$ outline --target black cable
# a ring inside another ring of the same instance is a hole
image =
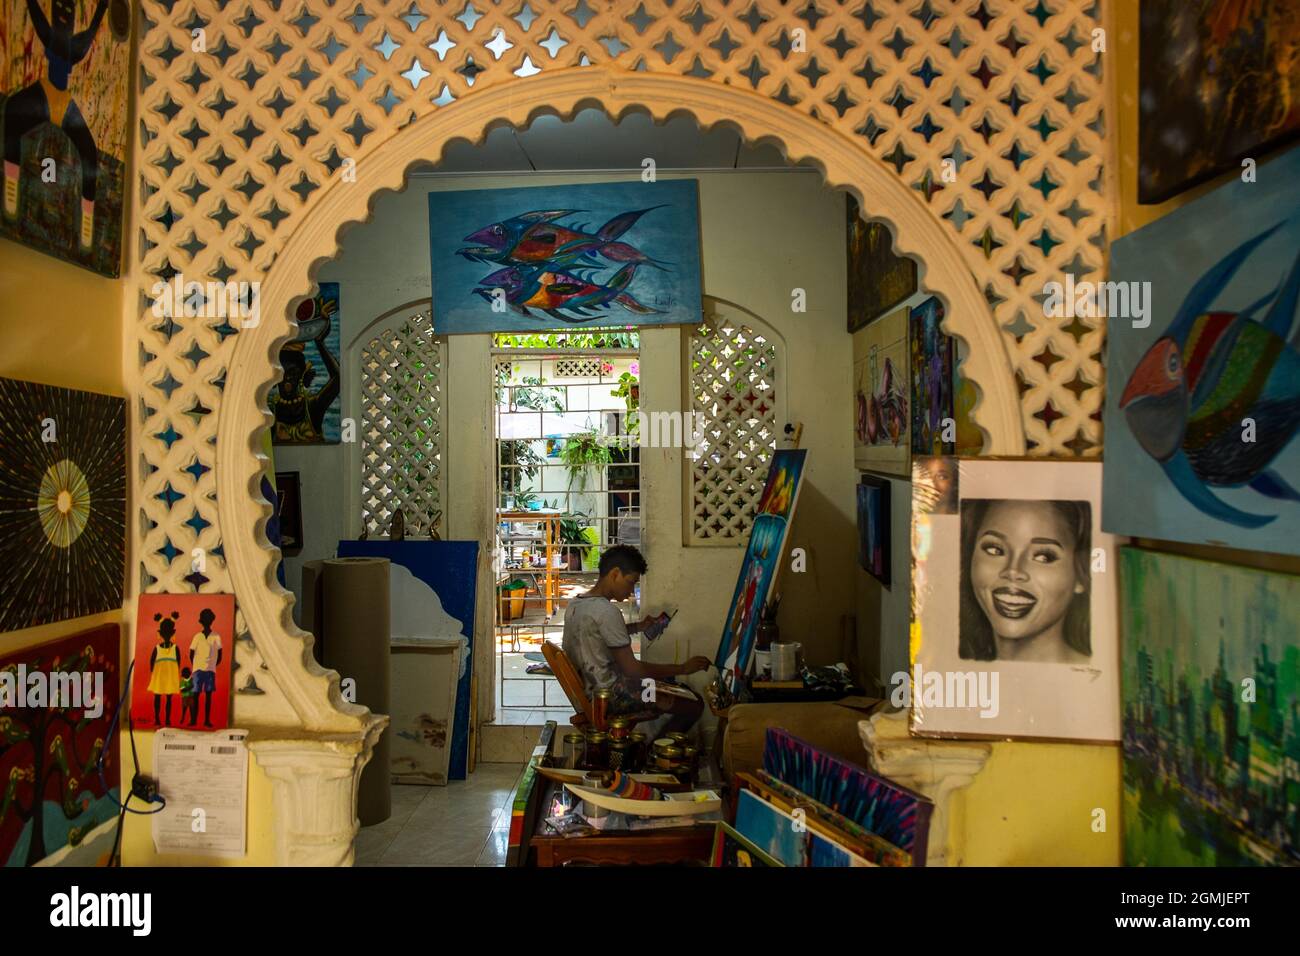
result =
[[[104,764],[110,751],[114,733],[116,732],[123,707],[127,705],[127,722],[133,766],[132,783],[125,800],[115,800],[120,808],[112,852],[109,859],[109,866],[120,865],[118,858],[127,813],[142,815],[153,815],[165,809],[166,801],[151,781],[139,773],[139,763],[134,731],[134,725],[129,706],[131,682],[134,666],[134,660],[129,666],[124,690],[121,694],[110,725],[106,741],[97,762],[97,772],[106,795],[111,793],[104,772]],[[132,797],[136,797],[147,803],[159,804],[155,810],[135,810],[129,807]]]

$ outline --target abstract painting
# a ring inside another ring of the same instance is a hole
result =
[[[770,727],[766,730],[763,764],[764,771],[893,845],[912,854],[914,866],[925,865],[930,820],[934,804],[924,796],[821,749],[781,728]]]
[[[417,585],[426,588],[421,596],[430,609],[423,615],[427,628],[423,633],[401,634],[400,618],[394,616],[392,638],[408,638],[462,636],[466,641],[457,682],[455,715],[447,774],[449,780],[465,780],[468,773],[470,722],[470,688],[473,654],[479,546],[475,541],[410,540],[400,541],[365,540],[360,541],[345,540],[338,542],[338,557],[382,557],[392,561],[393,592],[399,593],[399,573],[408,572],[414,579],[406,590],[415,598]]]
[[[909,376],[911,360],[908,344],[908,311],[901,310],[858,331],[853,336],[854,382],[855,461],[859,470],[874,470],[902,476],[908,475],[911,448],[909,403],[910,399]]]
[[[577,326],[699,324],[702,320],[698,194],[696,179],[434,192],[428,194],[434,328],[441,334],[565,329]]]
[[[717,822],[715,832],[715,838],[711,858],[711,866],[715,868],[733,868],[778,867],[784,865],[724,822]]]
[[[104,395],[0,378],[0,633],[120,608],[125,582],[126,515],[126,400]]]
[[[1114,539],[1100,530],[1101,463],[960,459],[956,481],[944,476],[945,499],[956,498],[956,509],[947,509],[921,479],[920,465],[951,463],[954,459],[918,459],[918,480],[913,481],[911,675],[898,674],[891,695],[897,706],[909,706],[914,735],[1112,741],[1119,739],[1119,681]]]
[[[890,481],[863,474],[857,489],[857,511],[859,546],[858,558],[860,566],[887,587],[891,584],[890,507]]]
[[[1125,547],[1121,551],[1123,646],[1123,826],[1125,863],[1130,866],[1208,866],[1295,865],[1300,863],[1300,775],[1296,760],[1300,736],[1300,577]]]
[[[734,693],[751,666],[758,622],[780,572],[790,525],[797,502],[807,455],[806,449],[782,449],[773,455],[768,478],[762,493],[738,580],[729,608],[718,650],[714,659],[727,689]]]
[[[131,679],[130,717],[137,729],[173,728],[200,731],[224,730],[230,726],[235,630],[235,600],[232,594],[203,593],[189,594],[148,593],[138,597],[134,663]]]
[[[3,133],[3,206],[0,212],[0,235],[114,278],[120,274],[127,145],[132,7],[128,0],[100,0],[74,4],[65,0],[3,0],[0,15],[0,123]]]
[[[337,444],[340,440],[341,376],[339,360],[341,327],[339,283],[321,282],[316,295],[303,301],[297,308],[296,317],[298,328],[293,338],[281,348],[280,355],[283,377],[271,390],[267,400],[274,419],[272,432],[275,445]]]
[[[1297,303],[1300,289],[1300,147],[1259,168],[1259,182],[1233,181],[1112,244],[1107,334],[1106,457],[1103,525],[1113,533],[1300,555],[1300,337]]]
[[[735,830],[744,839],[784,867],[807,867],[809,850],[806,828],[798,825],[794,817],[784,812],[750,790],[739,791],[735,819]]]
[[[957,423],[954,405],[954,379],[955,357],[954,340],[940,329],[945,312],[938,298],[932,296],[909,311],[909,333],[911,364],[911,440],[913,453],[923,455],[950,455],[955,453],[957,442]]]
[[[7,784],[0,797],[0,866],[31,866],[61,849],[79,846],[94,829],[119,815],[118,738],[110,732],[119,697],[121,642],[119,625],[108,624],[0,658],[0,780]]]
[[[1160,203],[1185,189],[1229,170],[1240,170],[1243,159],[1256,158],[1300,132],[1300,72],[1294,59],[1300,43],[1300,6],[1286,0],[1201,0],[1142,0],[1140,19],[1139,203]]]
[[[852,333],[865,326],[916,293],[918,286],[917,262],[909,257],[895,255],[892,250],[892,236],[887,226],[880,222],[867,222],[862,219],[857,201],[850,194],[847,198],[847,311],[848,315],[847,330]]]

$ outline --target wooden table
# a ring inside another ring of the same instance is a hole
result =
[[[497,522],[542,522],[545,554],[544,584],[546,615],[548,619],[553,613],[554,585],[555,572],[554,563],[555,548],[558,543],[558,527],[561,520],[569,516],[565,513],[556,509],[522,510],[505,510],[497,509]],[[521,570],[534,570],[526,568]]]
[[[545,820],[563,785],[530,771],[532,763],[550,752],[556,736],[556,722],[549,722],[542,730],[531,761],[512,797],[512,816],[507,865],[520,866],[552,867],[573,864],[602,865],[640,865],[705,863],[710,859],[715,831],[713,824],[631,832],[623,831],[568,837],[549,832]]]

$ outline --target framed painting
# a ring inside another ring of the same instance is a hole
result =
[[[1159,203],[1192,186],[1232,169],[1240,171],[1244,159],[1256,158],[1300,133],[1300,69],[1296,67],[1295,51],[1300,45],[1300,7],[1288,0],[1189,2],[1185,0],[1142,0],[1139,31],[1139,203]]]
[[[0,711],[4,714],[0,748],[0,779],[8,783],[0,804],[0,866],[31,866],[58,852],[92,845],[98,829],[116,820],[120,812],[118,737],[110,731],[118,708],[121,656],[121,633],[118,624],[107,624],[0,658]]]
[[[126,571],[126,402],[120,398],[15,380],[0,378],[0,633],[117,609],[122,605]]]
[[[909,473],[911,448],[909,404],[910,400],[909,375],[911,360],[908,343],[908,311],[901,310],[858,331],[853,335],[854,379],[855,463],[860,470],[872,470],[903,476]]]
[[[715,826],[715,838],[711,858],[711,868],[734,868],[779,867],[784,865],[726,823],[718,822]]]
[[[132,8],[128,0],[101,0],[75,4],[58,0],[5,0],[0,21],[0,126],[4,127],[3,204],[0,213],[0,235],[113,278],[120,276],[127,151]]]
[[[210,593],[180,594],[148,593],[138,596],[134,662],[131,683],[130,716],[137,729],[174,728],[199,731],[224,730],[230,726],[233,674],[235,595]]]
[[[722,682],[733,694],[753,663],[753,652],[759,619],[780,573],[791,521],[797,502],[807,455],[807,449],[782,449],[773,454],[768,477],[758,502],[756,515],[714,663],[722,672]]]
[[[1108,741],[1118,740],[1119,690],[1114,541],[1100,526],[1101,463],[1095,462],[1054,462],[975,459],[960,461],[953,511],[937,508],[919,468],[913,483],[912,675],[896,675],[895,701],[911,703],[911,730],[916,735]]]
[[[301,302],[296,311],[297,330],[292,339],[281,348],[279,359],[284,373],[281,381],[271,389],[267,400],[274,418],[272,432],[274,445],[338,444],[340,440],[341,372],[339,359],[341,330],[339,283],[319,283],[317,295]]]
[[[503,189],[436,191],[428,195],[434,329],[440,334],[543,331],[581,326],[699,324],[702,320],[698,180],[684,179],[645,183],[640,181]]]
[[[881,222],[867,222],[862,218],[859,205],[852,195],[848,195],[846,207],[847,239],[847,330],[852,334],[914,295],[918,288],[917,262],[909,257],[895,255],[892,250],[892,237],[887,227]]]
[[[913,453],[924,455],[951,455],[956,451],[958,436],[957,418],[954,403],[955,355],[954,340],[941,330],[945,310],[938,298],[933,296],[908,311],[911,368],[911,440]]]
[[[1126,547],[1120,550],[1121,601],[1123,636],[1123,841],[1126,866],[1229,867],[1296,864],[1296,835],[1300,830],[1300,810],[1296,801],[1295,750],[1300,720],[1300,577]]]
[[[890,484],[888,480],[863,474],[857,488],[857,513],[859,542],[858,557],[860,566],[887,587],[891,585]]]
[[[1110,281],[1106,289],[1108,386],[1105,397],[1104,528],[1112,533],[1300,555],[1300,367],[1298,302],[1300,280],[1300,151],[1299,147],[1259,168],[1258,182],[1232,182],[1112,244]]]

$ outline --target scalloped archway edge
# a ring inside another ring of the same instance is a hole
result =
[[[945,301],[945,331],[966,341],[968,355],[961,372],[979,391],[974,419],[985,434],[985,454],[1021,455],[1025,445],[1017,388],[1000,333],[986,301],[947,230],[894,174],[851,139],[802,113],[754,93],[694,78],[589,66],[550,72],[497,86],[450,104],[411,124],[355,166],[355,181],[335,181],[286,243],[263,283],[260,304],[265,321],[239,333],[218,422],[216,483],[220,520],[232,583],[249,628],[305,729],[320,733],[363,732],[369,726],[368,710],[341,698],[338,675],[315,664],[306,635],[292,622],[291,595],[275,581],[276,554],[264,535],[270,510],[258,489],[264,463],[259,436],[270,422],[266,396],[278,377],[278,348],[290,336],[290,308],[313,291],[315,270],[338,253],[344,228],[370,218],[378,194],[404,189],[408,169],[416,163],[436,162],[454,139],[478,144],[496,125],[524,126],[544,112],[569,117],[584,108],[599,108],[616,119],[630,111],[648,112],[656,122],[684,113],[706,128],[721,124],[734,129],[748,141],[775,143],[791,162],[811,162],[821,170],[828,186],[850,190],[865,211],[892,229],[895,250],[918,259],[921,286]]]

